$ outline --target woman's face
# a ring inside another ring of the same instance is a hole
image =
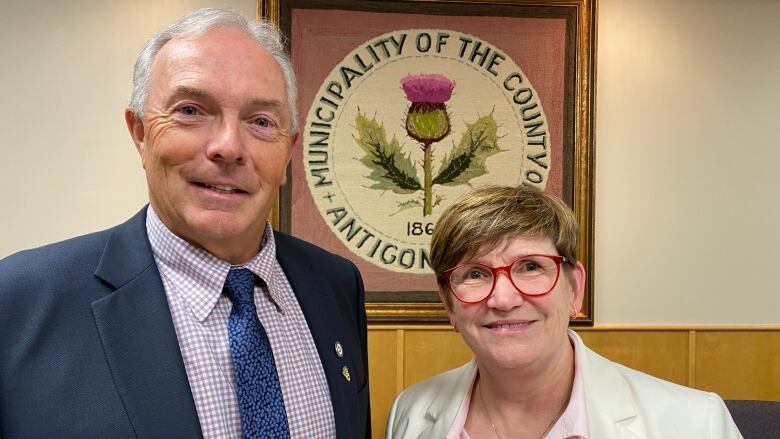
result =
[[[527,296],[520,293],[512,284],[505,272],[498,275],[493,292],[487,299],[474,304],[464,303],[452,296],[452,308],[447,310],[451,322],[475,354],[478,363],[484,366],[506,368],[542,367],[553,362],[569,344],[566,332],[571,314],[580,309],[583,300],[585,275],[583,266],[578,262],[574,267],[562,263],[557,284],[551,292],[541,296]],[[460,264],[473,262],[495,267],[509,265],[525,255],[535,254],[558,255],[553,242],[547,238],[543,239],[518,237],[509,239],[498,246],[482,249],[472,258],[460,261]],[[440,295],[452,293],[440,290]]]

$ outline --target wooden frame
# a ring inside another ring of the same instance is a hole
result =
[[[358,52],[334,51],[333,60],[313,65],[311,60],[351,37],[350,32],[367,32],[382,35],[375,24],[409,18],[398,28],[407,30],[418,27],[455,29],[460,26],[481,31],[463,35],[479,34],[486,43],[499,38],[492,30],[492,24],[518,23],[518,28],[555,28],[563,48],[559,57],[548,56],[539,48],[532,59],[540,61],[532,66],[517,64],[523,71],[536,69],[535,77],[527,76],[532,81],[545,81],[545,72],[559,72],[562,79],[557,86],[547,87],[552,95],[559,94],[552,102],[562,101],[560,112],[552,111],[551,134],[558,123],[561,128],[558,138],[552,137],[553,165],[550,169],[560,173],[546,185],[573,208],[581,227],[579,257],[587,271],[586,295],[582,311],[571,323],[578,325],[593,325],[593,140],[595,81],[596,0],[433,1],[427,0],[400,0],[394,1],[348,0],[257,0],[257,15],[278,24],[288,39],[299,82],[299,128],[305,133],[306,112],[313,114],[316,94],[312,95],[310,83],[323,84],[329,70]],[[295,228],[307,220],[311,207],[300,207],[302,196],[307,177],[294,156],[288,175],[288,183],[280,192],[278,207],[272,213],[275,226],[350,258],[359,265],[366,281],[368,317],[373,322],[423,322],[446,321],[446,315],[430,280],[426,280],[431,287],[418,287],[399,292],[370,287],[375,278],[380,279],[372,267],[366,268],[366,261],[338,246],[319,241],[324,229],[305,226],[302,231]],[[338,24],[330,31],[306,40],[307,26],[327,21]],[[385,283],[414,284],[417,275],[392,274]],[[295,148],[303,164],[303,144],[299,143]],[[435,24],[430,26],[420,25],[420,15]],[[422,267],[425,257],[421,252],[418,259]],[[317,71],[321,64],[330,64],[323,70]],[[527,30],[518,30],[521,40]],[[325,213],[317,221],[325,223]],[[372,51],[371,55],[379,62],[379,57]],[[358,47],[354,38],[350,47]],[[421,35],[417,33],[418,49]]]

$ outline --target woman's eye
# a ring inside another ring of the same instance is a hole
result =
[[[466,272],[464,278],[469,279],[477,280],[478,279],[482,279],[488,276],[487,275],[483,270],[473,269]]]
[[[526,272],[538,271],[539,267],[535,262],[529,261],[524,263],[520,266],[520,270]]]

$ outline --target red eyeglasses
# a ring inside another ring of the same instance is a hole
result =
[[[506,266],[494,267],[476,263],[463,264],[447,270],[443,274],[448,285],[457,299],[465,303],[476,303],[486,299],[492,294],[499,272],[505,272],[513,285],[521,294],[532,296],[540,296],[548,293],[554,289],[559,279],[561,263],[569,262],[565,257],[557,255],[532,254],[523,257]]]

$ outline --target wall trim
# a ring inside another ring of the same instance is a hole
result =
[[[780,331],[780,324],[659,324],[646,325],[644,324],[625,324],[616,325],[611,324],[607,325],[599,325],[591,327],[571,327],[576,331]],[[368,330],[413,330],[436,331],[453,331],[452,326],[448,324],[383,324],[377,323],[368,325]]]

